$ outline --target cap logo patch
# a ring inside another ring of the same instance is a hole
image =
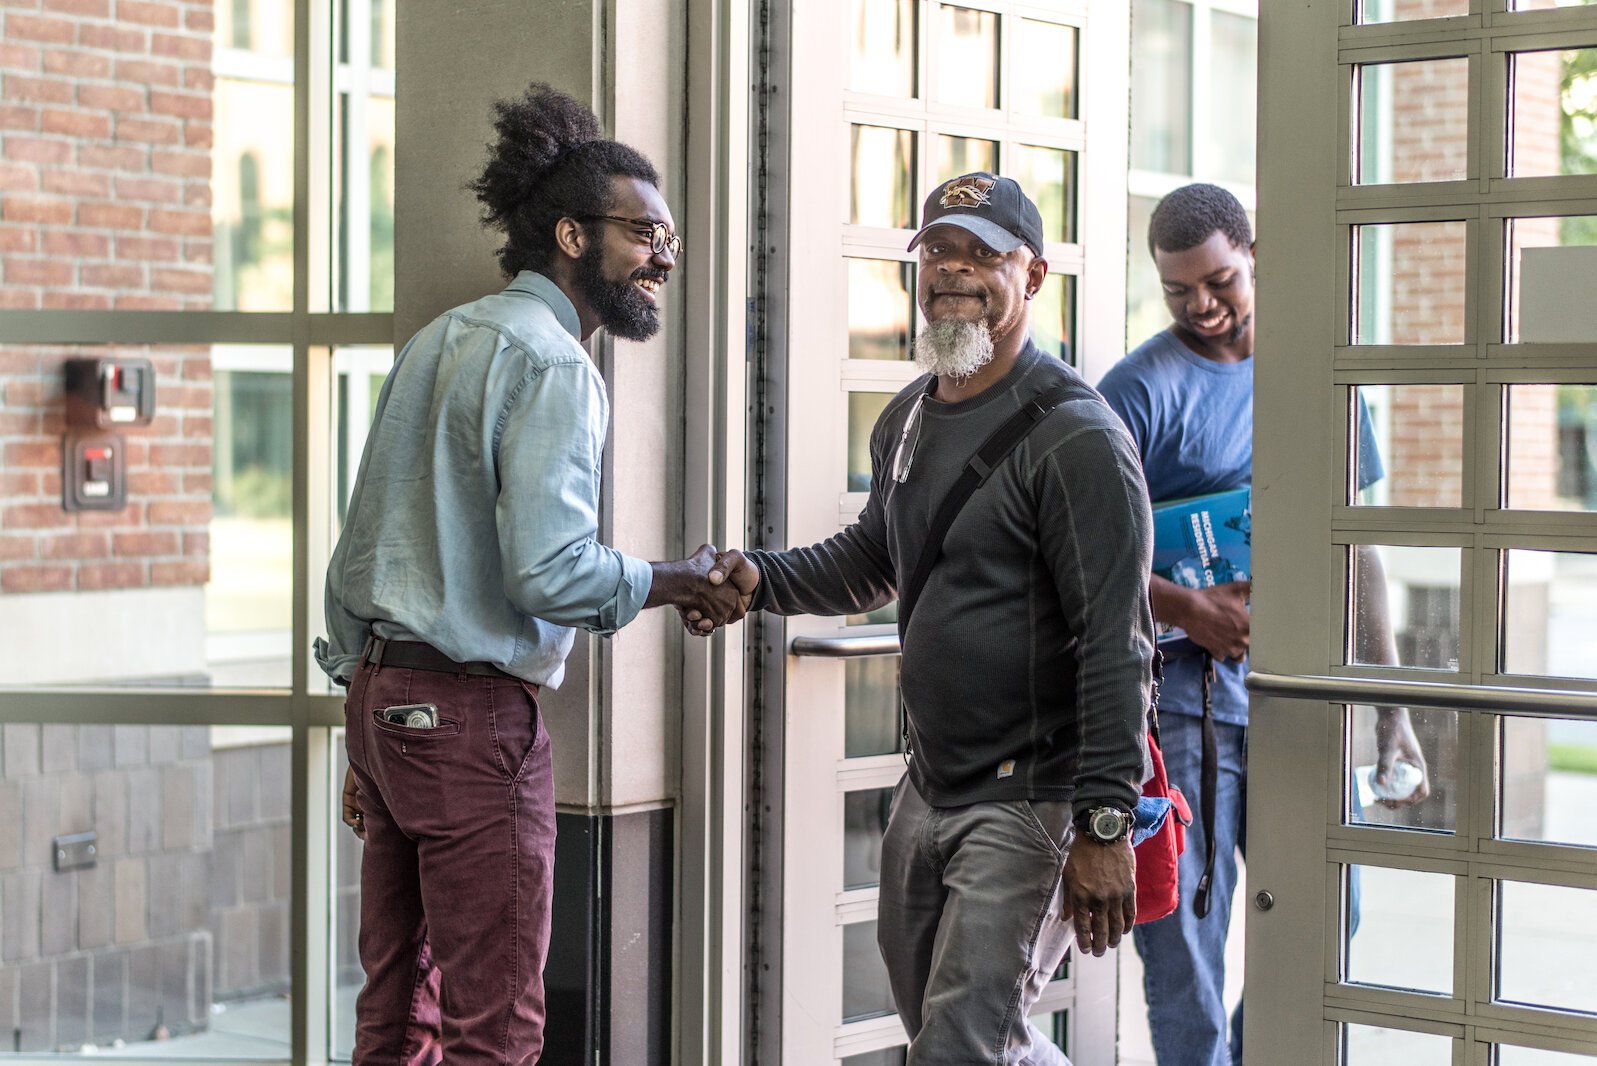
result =
[[[949,182],[945,187],[939,201],[940,205],[945,208],[976,208],[991,205],[991,191],[995,184],[994,179],[979,177],[962,177]]]

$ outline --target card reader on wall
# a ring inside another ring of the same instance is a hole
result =
[[[155,417],[155,375],[152,363],[144,358],[117,357],[68,359],[65,364],[66,420],[70,426],[104,429],[133,425],[149,425]]]

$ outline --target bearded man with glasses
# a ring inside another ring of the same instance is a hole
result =
[[[926,373],[888,404],[870,436],[872,475],[867,504],[855,524],[812,548],[725,554],[717,566],[730,579],[758,569],[753,607],[783,614],[851,615],[879,609],[901,594],[913,596],[913,615],[899,604],[908,770],[896,788],[883,845],[878,937],[900,1017],[910,1037],[909,1066],[963,1066],[980,1061],[1060,1066],[1066,1057],[1026,1017],[1069,946],[1072,922],[1078,947],[1099,956],[1119,942],[1136,917],[1130,817],[1144,779],[1154,634],[1145,585],[1152,551],[1150,506],[1135,447],[1113,411],[1068,365],[1044,353],[1029,337],[1029,307],[1047,273],[1040,212],[1015,181],[979,172],[952,179],[931,192],[911,249],[919,248],[918,299],[927,323],[915,340],[915,358]],[[936,513],[985,441],[1028,405],[1047,409],[959,510],[917,596],[913,585]]]
[[[543,971],[550,935],[555,829],[551,751],[537,707],[540,688],[560,685],[576,628],[609,636],[648,607],[670,604],[694,612],[699,635],[743,616],[753,574],[710,575],[717,553],[708,545],[686,561],[649,563],[598,542],[599,473],[609,414],[604,382],[580,343],[600,327],[625,340],[645,340],[660,328],[659,293],[682,250],[652,164],[629,146],[602,138],[591,110],[545,85],[533,85],[522,98],[495,104],[497,140],[474,187],[487,224],[506,235],[498,257],[509,287],[439,316],[405,345],[382,390],[325,589],[329,639],[317,642],[317,662],[348,689],[344,820],[363,840],[360,954],[367,979],[357,1001],[355,1064],[534,1064],[541,1054],[545,1017]]]

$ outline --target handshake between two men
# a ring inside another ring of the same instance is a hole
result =
[[[740,621],[747,613],[760,578],[759,571],[749,559],[736,549],[721,552],[707,543],[686,559],[667,563],[652,563],[653,583],[645,603],[645,608],[669,605],[676,607],[688,632],[696,636],[706,636],[719,627]]]

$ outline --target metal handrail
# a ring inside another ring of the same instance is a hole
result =
[[[1251,694],[1378,706],[1416,706],[1546,717],[1597,719],[1597,693],[1564,690],[1479,686],[1454,683],[1248,672],[1245,685]]]
[[[898,634],[890,632],[878,634],[825,637],[804,635],[795,637],[790,644],[790,653],[797,656],[832,658],[849,658],[896,655],[901,651]]]

